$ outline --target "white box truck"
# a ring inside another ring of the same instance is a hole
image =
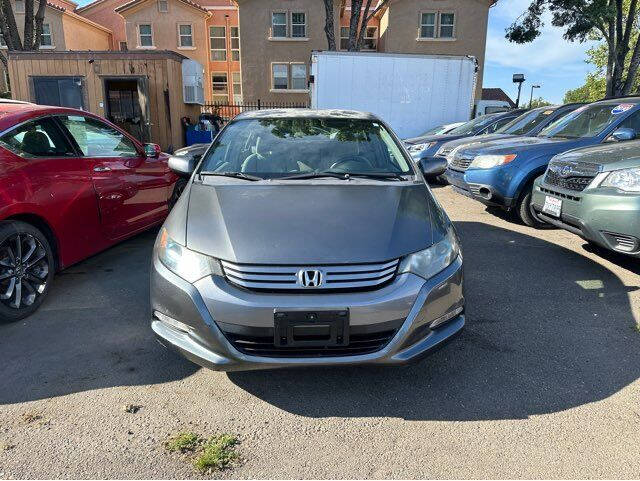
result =
[[[473,109],[477,72],[477,60],[471,56],[430,55],[356,52],[314,51],[311,56],[311,74],[310,83],[312,108],[323,109],[344,109],[372,112],[390,125],[401,138],[414,137],[438,125],[469,120]]]

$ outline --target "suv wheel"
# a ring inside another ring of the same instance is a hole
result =
[[[538,218],[532,208],[531,203],[533,185],[531,184],[525,188],[525,190],[521,195],[516,206],[515,212],[522,223],[530,227],[539,228],[549,227],[549,226]]]
[[[54,259],[50,244],[42,232],[33,226],[24,222],[16,221],[0,222],[0,321],[7,322],[20,320],[30,315],[38,309],[47,294],[54,275]]]

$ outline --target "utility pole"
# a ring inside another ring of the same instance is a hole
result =
[[[524,83],[526,79],[525,78],[524,74],[513,74],[513,79],[512,77],[513,83],[518,83],[518,93],[516,103],[516,108],[520,107],[519,106],[521,91],[522,83]]]
[[[534,88],[539,88],[542,86],[538,85],[532,85],[531,88],[531,93],[530,98],[529,109],[533,108],[532,107],[533,93]]]

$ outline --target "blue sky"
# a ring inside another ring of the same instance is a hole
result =
[[[563,30],[551,26],[550,17],[547,15],[542,35],[532,43],[522,45],[510,43],[504,38],[505,30],[528,6],[531,0],[499,0],[497,4],[490,9],[483,87],[500,87],[515,100],[517,95],[517,86],[512,83],[512,73],[524,73],[526,81],[523,85],[521,99],[529,100],[532,84],[540,84],[542,88],[534,90],[534,97],[542,97],[554,103],[561,102],[566,90],[582,85],[587,73],[593,70],[592,66],[585,63],[586,52],[590,45],[588,43],[568,42],[562,38]]]

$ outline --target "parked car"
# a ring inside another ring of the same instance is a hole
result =
[[[162,344],[175,349],[198,364],[217,370],[234,370],[315,365],[378,364],[402,364],[419,358],[458,332],[464,325],[464,300],[462,292],[462,259],[455,228],[437,202],[396,135],[376,116],[351,111],[291,109],[255,111],[239,115],[223,129],[194,172],[182,171],[184,162],[170,163],[191,181],[162,228],[154,247],[151,283],[152,328]]]
[[[533,195],[531,204],[539,219],[578,235],[591,242],[620,253],[640,257],[640,140],[618,144],[606,144],[575,150],[555,156],[551,161],[544,176],[539,177],[534,183]]]
[[[414,161],[421,164],[421,169],[425,174],[427,178],[434,178],[442,173],[446,167],[446,159],[440,157],[436,158],[435,155],[444,143],[462,138],[493,133],[522,114],[525,110],[512,110],[508,112],[497,113],[475,118],[454,129],[447,134],[437,135],[431,135],[420,137],[405,139],[404,143],[412,157]]]
[[[35,311],[48,293],[55,272],[65,268],[122,240],[163,221],[177,196],[174,190],[178,176],[168,169],[168,159],[156,144],[141,144],[113,124],[92,114],[74,109],[26,104],[1,103],[0,108],[0,231],[0,321],[20,320]]]
[[[466,122],[458,122],[452,123],[447,124],[439,125],[428,130],[419,136],[420,137],[431,135],[437,135],[446,134],[450,132],[454,129],[464,124]]]
[[[441,158],[447,159],[453,150],[462,146],[468,146],[472,144],[476,146],[480,143],[490,141],[506,139],[510,139],[520,136],[536,136],[547,126],[585,104],[583,103],[572,103],[558,106],[547,106],[534,109],[525,112],[502,127],[492,134],[485,134],[472,137],[466,137],[444,143],[436,153],[435,156],[439,161],[442,166],[442,174],[446,169],[446,164]]]
[[[457,149],[453,155],[446,172],[446,178],[456,191],[491,206],[497,206],[514,213],[527,226],[539,226],[543,224],[532,211],[530,203],[534,180],[545,171],[550,160],[554,155],[574,149],[607,142],[619,142],[635,138],[640,130],[640,96],[620,99],[610,99],[582,106],[544,129],[535,137],[522,137],[506,141],[494,141]]]

